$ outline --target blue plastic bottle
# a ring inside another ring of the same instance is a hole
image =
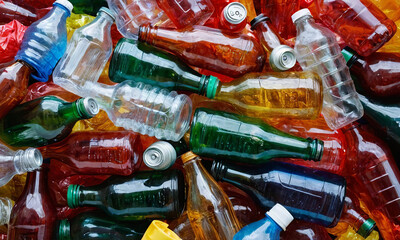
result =
[[[240,230],[233,238],[233,240],[280,240],[280,233],[283,229],[285,231],[287,226],[293,221],[293,217],[281,204],[276,204],[271,210],[266,213],[266,217],[256,222],[251,223]]]
[[[15,58],[17,60],[23,60],[36,70],[30,76],[39,81],[46,82],[49,76],[52,72],[55,66],[66,50],[67,44],[67,38],[66,21],[70,14],[73,7],[71,3],[67,0],[58,0],[54,2],[52,10],[47,13],[44,17],[35,22],[26,30],[20,49]]]
[[[325,227],[334,227],[338,222],[341,216],[345,202],[346,182],[344,178],[338,175],[305,167],[282,162],[270,161],[270,163],[253,166],[238,165],[226,162],[214,162],[211,168],[211,175],[218,181],[225,181],[237,187],[246,192],[263,208],[267,210],[274,206],[277,202],[281,204],[297,219],[319,224]]]

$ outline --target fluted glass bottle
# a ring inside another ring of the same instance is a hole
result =
[[[235,214],[231,203],[228,197],[205,169],[200,162],[201,159],[196,155],[191,152],[187,152],[181,156],[186,180],[188,185],[187,214],[197,240],[207,240],[211,239],[230,240],[232,239],[236,232],[240,230],[241,226]]]
[[[91,131],[89,135],[87,132],[75,132],[62,141],[46,146],[40,149],[45,158],[52,158],[67,164],[77,172],[81,174],[98,174],[121,175],[130,175],[141,166],[141,155],[142,153],[139,135],[128,131],[107,131],[101,132],[95,131]]]
[[[323,142],[317,139],[306,139],[293,136],[280,131],[268,125],[261,120],[235,114],[217,111],[204,108],[198,108],[195,113],[192,123],[190,135],[190,149],[197,154],[211,158],[226,159],[230,161],[235,161],[253,163],[263,163],[275,157],[291,157],[317,161],[321,159],[323,151]]]
[[[84,90],[80,88],[88,81],[93,82],[97,82],[107,62],[111,55],[112,50],[111,27],[114,21],[114,17],[113,12],[107,8],[102,7],[99,11],[95,20],[88,24],[76,30],[73,35],[69,43],[65,53],[56,66],[52,74],[54,83],[71,92],[75,93]]]
[[[101,184],[96,186],[86,187],[78,185],[70,185],[68,189],[68,194],[67,198],[69,207],[74,208],[84,206],[94,206],[102,210],[110,216],[117,220],[126,221],[150,219],[172,219],[177,217],[182,213],[185,200],[185,186],[183,176],[181,172],[177,170],[169,170],[165,171],[153,171],[139,172],[129,177],[111,177]]]
[[[263,50],[256,38],[249,35],[243,34],[228,35],[220,30],[201,26],[193,26],[193,29],[186,31],[181,31],[158,27],[153,27],[146,25],[139,28],[139,40],[164,49],[169,51],[176,55],[186,62],[187,64],[206,69],[232,77],[238,77],[250,72],[258,72],[262,70],[264,64],[265,58]]]
[[[74,125],[78,120],[90,118],[94,116],[98,113],[98,106],[95,100],[91,98],[81,98],[74,102],[70,103],[53,96],[45,96],[22,104],[12,110],[4,117],[0,121],[0,138],[9,145],[17,147],[27,146],[38,147],[50,144],[61,140],[69,135]]]

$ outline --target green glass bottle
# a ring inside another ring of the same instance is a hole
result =
[[[172,90],[188,91],[204,95],[208,85],[216,85],[219,81],[217,77],[202,75],[194,70],[176,56],[159,49],[156,47],[130,39],[122,38],[117,44],[112,56],[109,69],[109,76],[112,81],[119,83],[128,80],[133,80]]]
[[[18,147],[41,147],[62,140],[70,134],[73,127],[76,122],[82,119],[87,119],[91,118],[97,114],[99,110],[97,103],[93,98],[81,98],[74,102],[66,102],[54,96],[46,96],[22,104],[16,107],[0,120],[0,138],[6,143],[11,146]]]
[[[69,0],[73,5],[73,13],[80,14],[86,14],[94,16],[96,16],[97,13],[101,7],[108,7],[107,2],[106,0]]]
[[[183,210],[185,202],[185,190],[183,175],[181,171],[173,169],[164,171],[149,171],[139,172],[132,176],[126,177],[114,176],[99,185],[89,187],[85,187],[78,185],[70,185],[68,189],[67,199],[69,207],[74,208],[84,206],[95,206],[101,209],[116,220],[125,220],[123,221],[150,219],[171,219],[179,217]]]
[[[70,220],[65,219],[60,221],[58,228],[56,231],[56,240],[90,240],[88,239],[105,240],[115,239],[122,240],[141,240],[150,222],[137,223],[128,225],[122,223],[118,223],[107,218],[107,216],[96,211],[94,212],[85,212],[78,215]]]
[[[205,108],[198,108],[195,112],[191,128],[189,144],[192,151],[199,155],[216,159],[228,159],[234,161],[253,163],[262,163],[266,162],[272,158],[278,157],[280,158],[287,157],[318,161],[321,159],[323,151],[323,141],[316,139],[295,137],[280,131],[268,125],[261,120],[236,114],[213,110]]]

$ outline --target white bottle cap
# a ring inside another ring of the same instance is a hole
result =
[[[61,5],[62,5],[68,9],[71,14],[73,7],[72,3],[71,3],[67,0],[56,0],[55,3],[57,3]]]
[[[291,16],[293,24],[294,22],[295,24],[295,21],[304,16],[312,16],[311,11],[310,13],[309,9],[305,8],[303,9],[302,9],[296,12]]]
[[[281,205],[279,204],[277,204],[272,208],[266,214],[270,217],[285,231],[287,226],[295,219],[293,217],[288,210]]]

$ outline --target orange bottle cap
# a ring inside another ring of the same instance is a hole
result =
[[[182,240],[179,236],[170,229],[168,228],[168,224],[158,220],[153,220],[152,222],[146,231],[142,239],[143,240]]]

